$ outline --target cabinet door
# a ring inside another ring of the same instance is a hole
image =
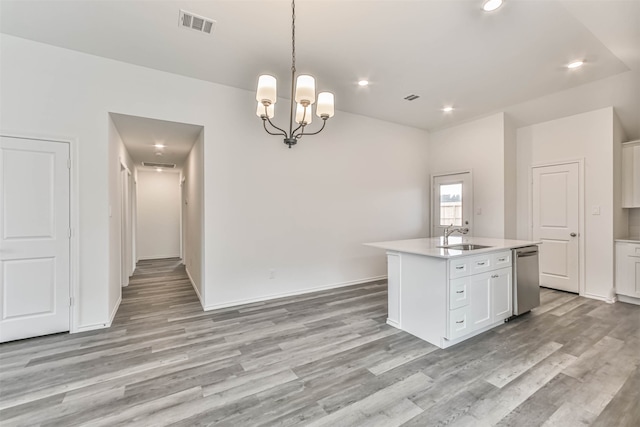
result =
[[[627,267],[628,275],[627,273],[628,283],[628,291],[627,295],[633,297],[640,298],[640,256],[627,256]]]
[[[476,330],[492,323],[491,296],[491,288],[492,274],[496,274],[491,272],[474,275],[469,277],[468,292],[469,303],[468,306],[468,320],[470,330]]]
[[[640,298],[640,245],[631,243],[621,242],[616,242],[616,293],[622,295]]]
[[[510,268],[506,268],[492,272],[491,277],[492,310],[493,322],[495,322],[506,319],[512,315],[512,272]]]
[[[622,184],[623,198],[622,202],[624,208],[640,207],[640,141],[623,144],[622,153]]]

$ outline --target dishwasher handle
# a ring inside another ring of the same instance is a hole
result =
[[[516,253],[517,257],[520,258],[534,256],[538,255],[538,251],[533,251],[529,252],[520,252]]]

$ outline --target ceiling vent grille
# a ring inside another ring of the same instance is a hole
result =
[[[176,166],[176,164],[165,163],[147,162],[142,162],[142,165],[147,167],[162,168],[175,168]]]
[[[199,32],[207,34],[212,34],[215,27],[216,21],[209,18],[203,17],[184,10],[179,10],[179,26],[185,29],[190,29]]]
[[[412,94],[407,96],[403,99],[410,101],[412,101],[419,98],[419,96],[414,94]]]

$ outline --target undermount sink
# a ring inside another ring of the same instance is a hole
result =
[[[443,246],[439,246],[439,247],[447,249],[460,250],[473,250],[489,248],[492,246],[488,246],[476,244],[455,244],[453,245]]]

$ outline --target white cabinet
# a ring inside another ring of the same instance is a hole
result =
[[[640,243],[616,242],[616,279],[615,281],[617,294],[636,298],[640,298]]]
[[[400,327],[400,296],[401,274],[401,258],[399,254],[395,253],[387,253],[388,288],[388,314],[387,323],[395,327]]]
[[[623,194],[622,201],[622,207],[627,208],[635,208],[640,207],[640,140],[622,144],[622,190]]]
[[[459,338],[486,327],[496,324],[512,315],[512,284],[511,251],[454,259],[449,262],[449,313],[447,339],[452,340]]]

